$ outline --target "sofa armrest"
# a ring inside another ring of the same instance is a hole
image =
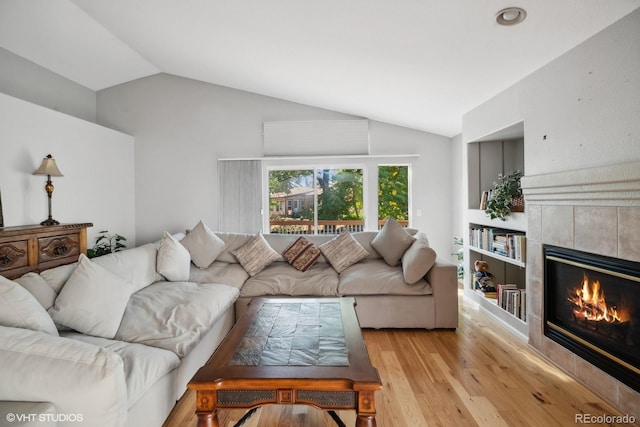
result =
[[[426,274],[425,278],[431,286],[435,300],[436,315],[436,327],[441,328],[457,328],[458,324],[458,291],[457,266],[442,260],[437,260],[432,267]]]
[[[49,402],[56,406],[58,417],[58,426],[80,426],[84,425],[121,426],[125,423],[127,412],[127,395],[123,362],[119,355],[94,345],[62,337],[58,337],[30,330],[0,326],[0,401]]]

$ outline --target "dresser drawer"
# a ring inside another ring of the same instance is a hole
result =
[[[64,224],[51,226],[31,225],[0,228],[0,275],[10,279],[14,279],[28,272],[38,272],[61,265],[76,262],[81,253],[86,254],[87,227],[91,227],[92,223],[79,223],[77,224]]]
[[[0,272],[26,267],[29,265],[28,250],[28,240],[20,240],[18,241],[13,241],[4,243],[0,243]]]
[[[72,257],[77,259],[80,253],[80,239],[78,234],[69,234],[50,237],[43,237],[38,239],[38,264],[44,264],[56,260]]]

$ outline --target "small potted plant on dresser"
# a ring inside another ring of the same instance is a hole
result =
[[[520,181],[523,174],[520,170],[515,170],[505,175],[501,174],[498,175],[498,182],[494,182],[494,187],[488,200],[487,200],[485,212],[492,220],[497,218],[504,220],[512,212],[524,212],[524,200],[521,188]]]
[[[89,258],[93,258],[126,249],[126,244],[122,243],[126,241],[126,238],[118,234],[109,234],[108,230],[99,231],[100,234],[96,237],[96,241],[94,247],[87,250],[87,255]]]

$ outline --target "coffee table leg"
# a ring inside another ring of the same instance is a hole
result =
[[[358,394],[358,403],[356,423],[356,427],[376,427],[377,425],[375,417],[376,413],[375,408],[375,395],[373,391],[360,391]]]
[[[208,390],[197,390],[196,401],[197,427],[219,427],[219,423],[215,401],[215,392]]]
[[[375,415],[358,415],[356,421],[356,427],[376,427],[377,425],[375,418]]]
[[[212,412],[197,412],[197,427],[219,427],[219,423],[217,415],[217,409]]]

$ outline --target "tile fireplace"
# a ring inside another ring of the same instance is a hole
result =
[[[636,390],[640,392],[640,263],[544,244],[544,335]]]
[[[640,419],[640,391],[637,386],[638,350],[637,328],[629,317],[638,316],[638,283],[629,279],[619,280],[616,272],[619,268],[608,264],[613,260],[624,269],[635,270],[640,262],[640,162],[635,162],[527,176],[522,178],[527,218],[527,258],[526,281],[528,300],[528,313],[527,320],[529,344],[568,374],[626,413]],[[592,282],[598,282],[607,304],[607,316],[614,316],[608,311],[610,306],[618,312],[619,321],[606,325],[601,321],[589,320],[583,309],[574,314],[575,306],[569,299],[575,299],[589,311],[598,311],[593,302],[586,302],[582,292],[586,280],[587,291],[595,286]],[[553,280],[562,283],[561,287],[551,288],[544,275],[557,275]],[[548,265],[546,251],[551,248],[556,249],[553,262]],[[566,257],[578,258],[579,269],[564,261]],[[636,271],[628,275],[639,277]],[[629,338],[634,345],[627,345]]]

